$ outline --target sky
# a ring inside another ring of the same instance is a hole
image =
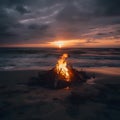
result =
[[[120,47],[120,0],[0,0],[0,47],[7,47],[5,46],[12,47],[53,47],[57,46],[56,41],[62,41],[63,47],[100,47]]]

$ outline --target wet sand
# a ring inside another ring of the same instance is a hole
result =
[[[29,70],[7,71],[0,71],[0,120],[55,120],[120,120],[120,68],[109,68],[105,67],[107,68],[87,68],[86,71],[89,75],[95,75],[95,78],[90,79],[85,83],[83,85],[68,89],[52,90],[44,88],[37,86],[28,86],[27,82],[28,83],[31,77],[37,77],[39,72],[40,73],[45,72],[43,71],[33,70]],[[76,92],[77,90],[77,94],[83,95],[81,97],[77,97],[70,99],[71,97],[71,92]]]

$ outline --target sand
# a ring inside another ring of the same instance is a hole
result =
[[[0,120],[120,120],[120,68],[112,68],[108,67],[104,68],[87,68],[86,71],[89,75],[95,74],[95,80],[94,78],[87,80],[87,82],[83,84],[84,85],[68,89],[52,90],[44,88],[37,86],[28,86],[27,82],[28,83],[31,77],[37,77],[39,72],[40,73],[45,72],[43,71],[33,70],[29,70],[7,71],[0,71]],[[79,94],[84,95],[80,98],[75,98],[75,101],[71,101],[70,97],[72,91],[76,92],[76,90]]]

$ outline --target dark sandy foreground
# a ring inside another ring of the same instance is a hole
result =
[[[0,74],[0,120],[120,120],[120,68],[92,68],[90,69],[86,69],[88,73],[90,75],[94,73],[96,77],[95,79],[91,79],[89,80],[81,86],[73,87],[75,88],[56,90],[52,90],[35,86],[28,86],[27,84],[31,77],[35,77],[38,76],[38,71],[31,71],[33,70],[27,71],[28,70],[22,71],[1,71]],[[74,93],[78,92],[76,93],[81,95],[81,97],[75,97],[77,96],[71,98],[71,92]]]

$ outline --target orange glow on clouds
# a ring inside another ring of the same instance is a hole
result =
[[[16,44],[4,45],[0,46],[1,47],[44,47],[59,48],[70,48],[74,47],[85,48],[97,48],[101,47],[99,48],[110,47],[120,47],[120,40],[116,40],[111,38],[106,38],[93,40],[87,41],[87,39],[83,38],[85,39],[81,39],[67,40],[59,40],[48,42],[37,44],[31,44],[33,43],[29,44]]]

